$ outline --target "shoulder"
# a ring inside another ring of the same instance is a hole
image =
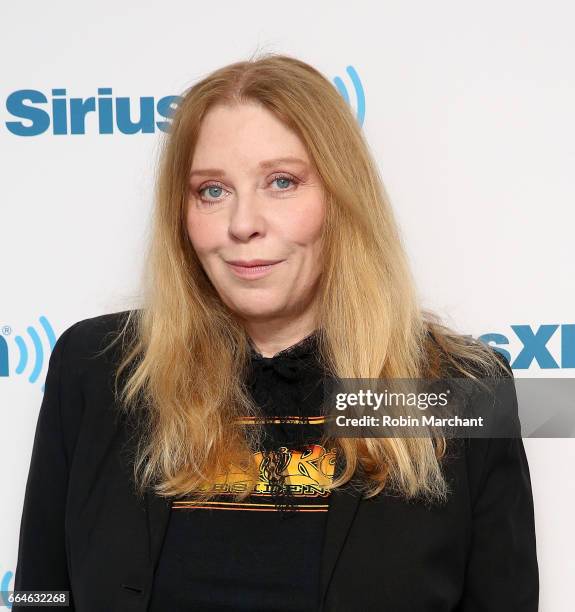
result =
[[[70,359],[87,358],[93,357],[97,353],[107,348],[123,329],[131,315],[137,311],[126,310],[113,313],[105,314],[80,320],[66,328],[57,340],[56,347]]]
[[[125,310],[79,320],[65,329],[58,338],[51,353],[49,365],[49,375],[53,378],[57,375],[61,385],[65,386],[79,383],[87,378],[91,378],[98,372],[107,375],[114,369],[114,365],[118,363],[122,341],[114,342],[135,311]]]
[[[122,329],[130,315],[136,311],[129,310],[119,311],[119,312],[104,314],[80,320],[70,326],[64,331],[62,335],[67,335],[74,338],[76,342],[80,341],[91,346],[98,343],[105,342],[107,337],[118,332]]]
[[[477,338],[452,332],[439,333],[428,326],[425,337],[425,351],[427,355],[427,364],[428,372],[440,377],[505,378],[513,378],[512,368],[506,356],[495,348]]]
[[[50,356],[43,398],[38,421],[38,428],[49,440],[54,436],[61,436],[62,443],[68,462],[72,458],[79,434],[84,422],[88,430],[93,429],[93,424],[99,422],[99,415],[110,412],[109,408],[114,402],[112,382],[117,356],[116,350],[106,350],[117,333],[121,331],[131,311],[121,311],[80,320],[66,328],[57,339]]]
[[[498,366],[488,373],[479,372],[479,376],[486,377],[494,400],[486,401],[492,397],[478,392],[478,401],[482,407],[493,406],[493,412],[489,413],[488,418],[493,418],[491,428],[495,432],[493,437],[470,437],[464,439],[469,477],[471,498],[474,503],[483,496],[487,495],[486,490],[490,491],[494,503],[503,489],[516,487],[524,481],[528,468],[521,432],[521,425],[514,376],[509,360],[501,353],[490,347]],[[500,486],[499,493],[495,493],[495,486]],[[523,482],[523,486],[527,489],[527,483]]]
[[[469,337],[458,339],[455,351],[450,351],[436,343],[436,358],[440,366],[441,378],[465,379],[470,378],[477,379],[477,384],[470,381],[469,390],[471,400],[474,404],[473,411],[480,413],[485,407],[488,396],[481,392],[483,382],[494,392],[497,399],[495,417],[502,428],[501,431],[517,432],[514,437],[502,437],[476,436],[448,439],[449,456],[461,457],[466,465],[470,497],[473,504],[480,496],[489,473],[513,458],[518,468],[522,460],[522,450],[521,429],[513,371],[507,357],[492,346]]]

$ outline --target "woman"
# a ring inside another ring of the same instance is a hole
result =
[[[23,512],[15,590],[69,590],[75,610],[251,610],[535,611],[538,604],[538,568],[529,470],[521,438],[449,439],[441,435],[417,438],[329,438],[323,428],[323,383],[329,378],[513,377],[508,363],[492,349],[454,333],[420,307],[390,205],[358,123],[333,86],[313,67],[288,56],[270,55],[220,68],[189,89],[179,104],[162,153],[142,309],[82,320],[64,331],[52,353],[35,441]]]

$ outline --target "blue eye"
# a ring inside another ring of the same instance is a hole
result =
[[[279,177],[273,180],[276,181],[283,181],[283,186],[288,187],[289,187],[289,183],[293,182],[292,179],[285,177]],[[280,186],[282,185],[277,184]]]
[[[293,189],[290,190],[295,190],[301,181],[295,177],[290,175],[284,174],[276,176],[272,179],[271,183],[276,182],[280,188],[278,189],[281,191],[287,191],[293,184]]]
[[[221,192],[222,190],[222,188],[218,186],[213,185],[206,188],[207,190],[208,188],[209,194],[212,197],[218,198],[221,193],[214,193],[213,190]]]
[[[198,190],[198,194],[201,201],[206,204],[210,205],[218,203],[224,190],[220,185],[214,184],[210,184]],[[208,192],[208,197],[204,197],[204,192]]]

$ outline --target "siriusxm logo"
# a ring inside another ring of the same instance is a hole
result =
[[[508,359],[513,369],[528,369],[534,361],[542,369],[575,368],[575,324],[548,324],[539,326],[536,332],[530,325],[510,325],[515,336],[521,342],[522,348],[513,360],[510,352],[500,346],[511,343],[506,335],[498,333],[487,333],[479,336],[479,340],[490,345]],[[547,346],[554,334],[558,334],[560,343],[560,354],[554,357]]]
[[[357,107],[356,110],[356,115],[359,125],[363,126],[365,115],[365,93],[360,79],[354,67],[350,65],[351,66],[347,66],[346,71],[349,76],[354,89],[355,90]],[[333,81],[340,94],[346,102],[348,104],[350,104],[350,99],[349,94],[341,78],[336,76]]]
[[[37,136],[50,130],[55,135],[82,135],[86,133],[86,124],[96,122],[96,131],[100,134],[113,134],[116,130],[124,134],[154,133],[156,128],[168,132],[170,123],[166,120],[156,121],[156,114],[165,119],[169,118],[175,109],[171,105],[179,100],[179,96],[166,96],[156,101],[154,97],[141,97],[134,101],[127,97],[112,97],[112,88],[98,88],[96,97],[83,98],[67,97],[66,89],[52,89],[50,99],[40,91],[29,89],[15,91],[8,96],[6,106],[8,112],[19,120],[7,121],[6,125],[9,131],[18,136]]]
[[[29,337],[26,341],[22,336],[18,335],[14,336],[14,341],[18,355],[18,362],[14,370],[16,374],[20,375],[25,374],[26,370],[29,370],[28,377],[28,382],[32,383],[36,383],[42,371],[44,364],[48,359],[51,352],[56,342],[56,338],[52,327],[46,317],[40,315],[39,322],[47,341],[49,350],[45,351],[40,335],[34,326],[29,326],[26,331]],[[0,343],[0,377],[6,377],[10,376],[10,364],[7,337],[11,336],[12,330],[10,326],[5,326],[1,328]],[[27,341],[31,344],[32,351],[29,351]],[[42,392],[44,389],[44,385],[42,385]]]
[[[168,133],[171,123],[170,119],[182,97],[175,95],[168,95],[157,100],[151,96],[145,96],[133,99],[128,97],[114,96],[111,88],[102,87],[97,89],[97,95],[86,98],[69,97],[65,88],[52,88],[49,95],[34,89],[24,89],[11,92],[6,101],[6,110],[15,119],[6,121],[6,128],[15,136],[36,136],[49,132],[53,135],[84,135],[88,131],[104,135],[118,133],[128,135],[154,133],[158,129]],[[357,72],[351,65],[346,68],[356,95],[357,105],[357,119],[362,126],[365,114],[365,97],[363,88]],[[346,102],[350,104],[350,96],[341,78],[334,77],[334,84]]]

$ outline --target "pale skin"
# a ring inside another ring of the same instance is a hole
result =
[[[321,269],[320,236],[325,217],[325,201],[323,185],[300,138],[263,106],[253,103],[231,106],[216,105],[204,116],[192,162],[186,224],[189,239],[208,277],[222,300],[235,314],[261,354],[270,357],[299,341],[316,329],[316,298]],[[261,277],[244,278],[239,276],[228,262],[234,260],[250,261],[255,259],[279,261]]]

